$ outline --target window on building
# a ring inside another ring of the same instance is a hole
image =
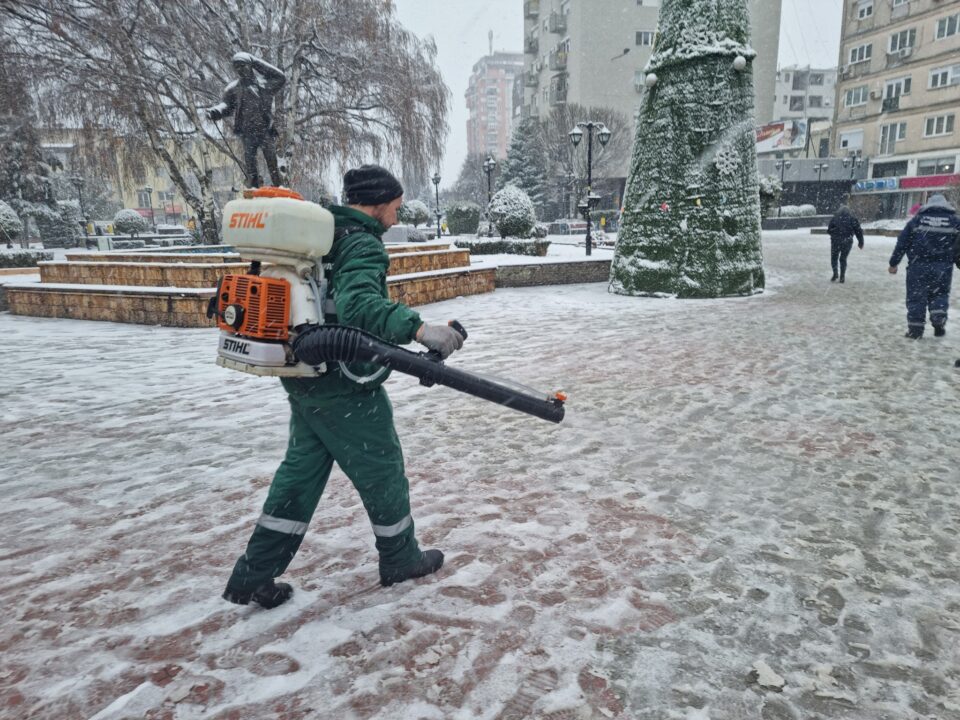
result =
[[[938,158],[932,158],[919,160],[917,166],[917,175],[938,175],[953,174],[955,170],[956,166],[954,157],[942,157]]]
[[[793,78],[792,89],[795,91],[802,91],[807,89],[809,74],[805,72],[796,72]]]
[[[786,82],[790,82],[791,78],[791,73],[787,72],[788,73],[784,73],[784,81]]]
[[[868,61],[872,56],[872,44],[864,44],[850,49],[849,60],[850,64]]]
[[[824,83],[824,73],[810,73],[809,78],[809,85],[814,86],[822,86]]]
[[[907,5],[909,2],[909,0],[893,0],[892,5],[893,7],[897,7],[903,5]]]
[[[873,15],[873,0],[858,0],[857,5],[857,13],[858,19],[862,20]]]
[[[783,104],[787,104],[789,101],[789,96],[785,95],[784,95],[782,100]]]
[[[924,137],[936,137],[951,134],[954,129],[954,120],[955,116],[951,114],[925,118],[925,122]]]
[[[915,45],[916,29],[908,29],[892,34],[889,40],[889,53],[894,53],[907,48],[911,48]]]
[[[947,17],[939,19],[937,23],[936,34],[936,39],[940,40],[958,33],[958,25],[960,25],[960,13],[958,13]]]
[[[823,100],[822,96],[809,96],[807,99],[809,108],[823,108]]]
[[[789,111],[794,112],[800,112],[804,111],[805,107],[805,100],[804,96],[801,95],[797,96],[791,96],[789,102]]]
[[[897,141],[906,139],[906,122],[894,123],[881,126],[880,144],[879,151],[879,155],[889,155],[894,154]]]
[[[879,178],[896,177],[906,175],[908,170],[908,163],[905,161],[896,161],[898,162],[879,163],[875,163],[872,168],[872,178]]]
[[[635,44],[638,46],[653,46],[654,31],[636,31],[636,40]]]
[[[861,151],[863,147],[864,133],[862,129],[848,131],[839,133],[838,142],[840,149],[852,154]]]
[[[928,86],[931,89],[946,87],[952,85],[960,84],[960,64],[949,67],[945,67],[935,68],[930,71]]]
[[[845,107],[851,107],[863,105],[867,103],[868,95],[868,85],[861,85],[846,91],[845,102]]]
[[[910,77],[906,77],[897,79],[886,81],[884,97],[887,98],[898,97],[902,95],[909,95],[910,93],[912,82]]]
[[[151,200],[152,196],[145,191],[137,191],[137,197],[138,207],[143,208],[149,208],[151,204]]]

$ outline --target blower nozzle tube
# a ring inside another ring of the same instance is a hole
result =
[[[292,350],[299,360],[313,366],[331,362],[367,362],[380,365],[418,378],[425,386],[438,384],[556,423],[560,423],[564,416],[563,400],[559,397],[532,396],[463,371],[446,366],[443,362],[422,353],[415,353],[384,341],[357,328],[337,325],[321,325],[306,329],[293,341]]]

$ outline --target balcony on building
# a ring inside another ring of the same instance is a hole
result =
[[[551,87],[550,92],[550,104],[557,105],[565,103],[567,98],[567,87],[565,84]]]
[[[548,23],[548,29],[550,33],[559,34],[567,33],[567,20],[566,15],[558,12],[551,12]]]
[[[539,15],[539,0],[527,0],[524,4],[524,17],[527,19],[536,19]]]
[[[568,54],[566,50],[552,50],[549,56],[549,69],[552,71],[561,71],[566,69],[567,65],[567,58]]]
[[[539,74],[535,71],[533,71],[524,73],[523,82],[524,86],[529,87],[537,87],[539,84]]]
[[[538,53],[539,49],[539,40],[537,36],[530,35],[526,37],[525,44],[525,53],[534,55]]]
[[[900,109],[900,96],[885,97],[882,101],[881,112],[887,112],[896,111]]]

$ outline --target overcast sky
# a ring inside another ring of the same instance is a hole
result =
[[[420,37],[433,36],[438,48],[438,63],[446,83],[452,92],[449,135],[446,155],[440,171],[443,178],[440,187],[448,187],[455,181],[467,150],[466,135],[467,110],[464,96],[473,65],[488,52],[488,31],[493,30],[493,49],[522,53],[523,25],[521,0],[393,0],[401,23]],[[837,64],[842,0],[783,0],[779,64],[830,67]]]

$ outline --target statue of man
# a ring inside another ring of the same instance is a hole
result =
[[[241,139],[244,151],[244,166],[248,187],[260,187],[261,181],[257,168],[257,149],[262,151],[274,186],[282,185],[277,160],[275,139],[278,134],[273,126],[272,108],[274,95],[284,86],[286,79],[281,70],[261,59],[245,52],[238,52],[232,58],[232,64],[239,77],[225,88],[222,102],[204,111],[212,122],[233,114],[233,132]]]

